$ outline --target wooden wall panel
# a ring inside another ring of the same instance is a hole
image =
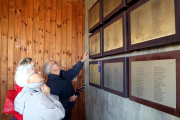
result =
[[[37,67],[38,67],[38,69],[41,73],[42,76],[43,74],[43,70],[41,69],[41,65],[42,65],[44,61],[44,56],[43,58],[44,54],[43,55],[44,51],[44,28],[45,20],[44,16],[45,12],[44,13],[45,7],[45,0],[41,0],[39,4],[40,4],[39,11],[39,35],[38,40],[39,40],[38,44],[39,52],[38,50],[38,55],[39,59],[38,57],[38,63],[39,63]]]
[[[33,20],[34,16],[33,9],[34,0],[28,0],[27,13],[28,11],[27,16],[27,50],[26,48],[27,53],[27,57],[32,57],[32,49],[33,35]]]
[[[0,47],[1,47],[2,39],[1,35],[2,37],[1,33],[2,29],[1,31],[2,27],[2,2],[3,4],[2,0],[0,0]],[[1,99],[2,97],[1,92],[2,94],[1,87],[1,76],[0,79],[0,106],[1,106],[4,106],[3,105],[3,103],[1,103]],[[1,118],[3,110],[2,112],[1,107],[0,108],[0,118]],[[1,59],[1,49],[0,50],[0,61]],[[1,70],[1,62],[0,64],[0,72]],[[0,120],[1,120],[1,119],[0,119]]]
[[[42,72],[43,77],[45,78],[45,83],[47,80],[47,75],[44,74],[41,66],[45,60],[51,59],[57,61],[61,66],[63,70],[67,70],[71,68],[80,60],[81,60],[84,53],[85,46],[84,45],[84,32],[85,22],[84,3],[80,0],[0,0],[0,65],[0,114],[0,120],[11,120],[13,115],[4,115],[3,112],[4,103],[8,89],[13,89],[14,85],[14,75],[19,62],[22,58],[26,57],[30,57],[34,60],[37,65],[38,71]],[[85,120],[85,91],[77,98],[75,107],[73,108],[72,115],[72,120]],[[83,66],[83,69],[77,77],[72,82],[75,90],[85,84],[84,76],[85,72]],[[81,115],[77,114],[81,113]]]
[[[7,70],[8,64],[8,21],[9,23],[8,18],[9,18],[8,13],[9,0],[3,0],[2,11],[2,28],[1,35],[2,39],[1,44],[1,111],[3,111],[3,106],[5,105],[3,105],[5,101],[7,92],[8,79],[7,79],[8,74]],[[6,119],[6,115],[3,114],[2,113],[0,117],[3,119]]]
[[[72,49],[72,2],[68,2],[67,5],[67,53],[66,51],[67,57],[67,69],[71,69],[72,68],[71,63]]]
[[[61,8],[62,2],[61,0],[57,0],[57,1],[56,5],[57,3],[56,11],[57,9],[56,20],[56,57],[55,55],[56,59],[56,61],[60,66],[61,62],[61,39],[62,41],[61,37],[61,33],[62,29],[60,28],[62,28],[61,19],[61,10],[62,12]]]
[[[72,5],[72,65],[74,65],[78,62],[77,55],[77,50],[78,48],[77,43],[78,45],[77,36],[77,16],[78,18],[77,11],[78,4],[77,2],[73,2]],[[72,114],[74,117],[74,119],[72,120],[77,120],[77,114],[78,116],[77,110],[78,106],[76,103],[73,109]],[[77,88],[77,76],[75,80],[74,78],[74,81],[72,81],[74,88]]]
[[[61,68],[62,70],[66,70],[66,64],[67,66],[66,62],[67,64],[66,54],[67,50],[66,52],[67,44],[66,46],[67,41],[66,37],[67,39],[66,33],[67,35],[67,2],[63,2],[62,5],[62,39],[61,43],[62,47],[62,53],[61,60],[62,58],[61,64]]]
[[[51,29],[50,34],[50,60],[55,60],[55,46],[56,42],[55,44],[56,40],[56,26],[55,28],[56,24],[56,0],[51,0],[51,8],[50,23],[51,28],[50,31]]]
[[[78,2],[78,9],[77,11],[78,17],[77,26],[78,24],[77,28],[78,42],[78,60],[81,60],[82,58],[83,51],[82,48],[82,10],[83,12],[82,7],[82,3],[80,2]],[[83,99],[81,94],[77,99],[78,110],[76,111],[81,111],[82,107],[82,103],[80,103],[84,100]],[[82,70],[81,70],[78,75],[77,77],[78,83],[78,88],[82,86]],[[78,120],[81,120],[82,119],[82,115],[79,115],[77,116]]]
[[[38,42],[39,28],[39,0],[34,0],[34,19],[33,34],[33,49],[32,47],[33,51],[33,56],[32,57],[37,67],[39,66],[38,63],[38,44],[39,40]]]
[[[49,55],[50,51],[50,44],[49,46],[50,42],[50,20],[51,6],[51,0],[46,0],[45,5],[45,34],[44,49],[44,61],[49,59],[50,57],[50,53]],[[48,75],[44,74],[45,83],[47,80],[47,76]]]
[[[13,61],[13,52],[12,52],[14,49],[14,40],[15,22],[14,24],[15,18],[15,0],[9,0],[9,22],[8,31],[9,29],[8,36],[8,89],[13,89],[14,85],[14,78],[13,80],[14,76]],[[11,120],[12,119],[12,115],[8,115],[7,118],[9,120]]]
[[[21,0],[22,8],[22,13],[21,20],[22,18],[21,25],[21,44],[20,48],[21,54],[20,59],[27,57],[26,56],[26,43],[27,39],[26,41],[27,37],[27,0]]]
[[[21,5],[21,0],[16,0],[15,3],[15,34],[14,45],[15,43],[14,48],[14,60],[13,58],[14,64],[14,72],[16,69],[16,65],[17,67],[20,60],[20,53],[21,39],[21,10],[22,12]]]

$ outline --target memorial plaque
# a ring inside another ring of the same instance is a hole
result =
[[[131,7],[130,7],[128,15],[129,15],[129,21],[128,19],[129,25],[129,31],[130,35],[129,40],[129,46],[130,50],[140,49],[142,48],[155,46],[180,41],[178,38],[179,37],[177,34],[179,30],[179,28],[174,26],[179,26],[179,15],[178,10],[179,12],[179,7],[178,0],[140,0],[140,1]]]
[[[103,13],[102,11],[103,17],[103,23],[105,21],[112,16],[117,12],[123,8],[124,7],[126,7],[126,1],[124,0],[102,0],[102,5],[103,11],[102,9]]]
[[[129,58],[129,63],[130,67],[129,71],[130,85],[129,83],[130,89],[129,98],[134,101],[148,106],[176,116],[180,117],[180,110],[178,106],[180,105],[180,102],[176,101],[180,99],[180,95],[178,94],[180,91],[180,75],[178,74],[180,71],[180,56],[179,58],[180,51],[170,51],[172,52],[167,52],[151,54],[147,55],[135,56]]]
[[[103,27],[103,56],[114,54],[125,52],[127,49],[127,39],[126,41],[127,35],[127,31],[126,27],[127,27],[126,21],[127,16],[126,12],[123,12],[105,25]]]
[[[102,64],[103,74],[102,72],[103,80],[103,89],[110,92],[118,95],[124,97],[128,97],[128,88],[129,90],[128,83],[128,58],[117,58],[113,59],[103,60],[102,62],[103,66]]]
[[[101,73],[98,68],[98,61],[91,61],[93,62],[89,62],[89,84],[95,87],[101,88],[101,83],[102,85],[101,80]],[[101,65],[101,61],[99,61],[100,63]],[[100,66],[99,66],[100,68],[102,67]]]
[[[98,0],[91,8],[89,11],[89,32],[93,32],[94,29],[98,27],[98,26],[102,24],[102,15],[101,4],[101,0]]]
[[[131,62],[131,76],[132,80],[131,87],[131,95],[137,97],[147,100],[164,105],[169,107],[176,108],[176,60],[174,59],[168,59],[166,60],[155,60],[145,61]]]
[[[95,58],[100,57],[102,53],[101,50],[102,35],[102,28],[99,29],[93,33],[89,36],[89,58]]]

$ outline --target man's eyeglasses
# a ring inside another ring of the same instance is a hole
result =
[[[54,62],[50,67],[50,68],[55,64],[57,63],[55,60]]]
[[[38,73],[38,71],[34,71],[28,78],[28,79],[35,73],[39,74]]]

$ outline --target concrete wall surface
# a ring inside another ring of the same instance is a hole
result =
[[[101,89],[99,89],[89,85],[89,61],[93,61],[107,59],[111,58],[124,57],[140,55],[147,54],[163,52],[168,51],[180,50],[180,43],[176,44],[174,44],[158,47],[136,51],[130,53],[126,53],[112,56],[111,57],[107,57],[91,60],[93,59],[87,59],[85,63],[85,80],[86,86],[87,86],[85,91],[86,111],[86,120],[180,120],[180,118],[171,115],[157,110],[143,105],[129,100],[128,98],[123,98],[114,94],[105,91]],[[85,51],[89,51],[89,44],[88,44],[90,32],[89,34],[88,30],[88,14],[89,10],[91,7],[97,0],[84,0],[85,4]]]

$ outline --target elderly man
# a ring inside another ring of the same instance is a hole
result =
[[[75,66],[74,64],[73,68],[67,71],[61,70],[61,68],[57,63],[56,61],[48,60],[43,64],[43,69],[44,71],[48,76],[47,86],[49,86],[51,90],[51,94],[58,95],[59,97],[59,99],[65,109],[65,116],[63,120],[71,120],[71,114],[72,108],[73,108],[75,104],[76,96],[74,94],[75,92],[73,86],[71,82],[78,74],[83,67],[83,63],[86,59],[88,55],[88,52],[86,52],[83,57],[81,61],[79,61]]]
[[[50,89],[44,84],[44,80],[38,72],[34,70],[31,64],[27,64],[29,65],[24,65],[18,66],[16,71],[15,78],[16,84],[21,87],[23,87],[22,91],[19,93],[15,99],[14,103],[15,111],[16,111],[23,115],[23,119],[26,120],[61,120],[65,115],[65,111],[62,105],[59,101],[59,100],[58,96],[50,94]]]

